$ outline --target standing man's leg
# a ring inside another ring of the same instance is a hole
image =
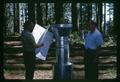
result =
[[[96,58],[96,53],[92,55],[94,55],[93,59],[95,60],[92,62],[94,64],[93,71],[93,75],[94,75],[93,77],[94,79],[98,79],[98,58]]]
[[[85,53],[85,59],[84,57],[85,67],[85,79],[98,79],[98,70],[97,67],[98,69],[97,64],[94,60],[95,58],[95,54],[91,53],[91,51],[87,50]]]
[[[89,60],[90,62],[88,55],[89,55],[87,51],[85,51],[84,61],[85,67],[85,79],[89,79],[89,68],[90,67],[89,64],[90,66],[89,62],[90,64]]]
[[[35,56],[34,58],[35,54],[31,53],[27,53],[27,55],[26,53],[24,57],[25,65],[25,70],[26,68],[25,77],[27,79],[32,80],[34,76],[35,64]]]

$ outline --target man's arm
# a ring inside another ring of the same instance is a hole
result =
[[[96,38],[96,46],[97,46],[96,50],[98,54],[99,54],[101,50],[101,46],[103,43],[103,39],[102,35],[98,35]]]
[[[102,35],[98,35],[100,36],[96,37],[95,41],[96,39],[96,46],[97,46],[96,50],[96,54],[95,61],[97,61],[97,59],[101,52],[101,45],[103,44],[103,40]]]
[[[33,45],[35,48],[39,48],[43,46],[45,45],[43,43],[39,44],[36,44],[34,37],[31,35],[31,41]]]

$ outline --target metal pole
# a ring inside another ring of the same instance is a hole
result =
[[[72,63],[70,62],[69,55],[69,42],[68,37],[69,33],[69,29],[71,29],[69,26],[68,28],[66,23],[66,25],[62,24],[58,24],[60,25],[54,27],[56,27],[55,30],[56,42],[57,50],[56,48],[56,53],[57,61],[54,67],[54,79],[63,80],[67,79],[71,79],[72,77],[72,73],[71,75],[72,69]],[[57,27],[57,32],[56,30]]]

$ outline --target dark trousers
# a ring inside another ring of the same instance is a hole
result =
[[[86,49],[85,52],[84,62],[85,64],[85,79],[94,80],[98,79],[98,58],[96,56],[96,50]],[[95,59],[96,59],[96,60],[95,61]]]
[[[35,53],[31,52],[24,52],[23,54],[25,67],[25,79],[30,80],[32,80],[34,75],[35,65]]]

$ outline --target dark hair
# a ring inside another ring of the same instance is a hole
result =
[[[23,24],[24,29],[30,29],[28,27],[32,21],[28,20],[26,22],[25,20],[24,26]]]
[[[90,23],[95,25],[96,27],[97,25],[97,23],[95,21],[91,20],[90,19]]]

